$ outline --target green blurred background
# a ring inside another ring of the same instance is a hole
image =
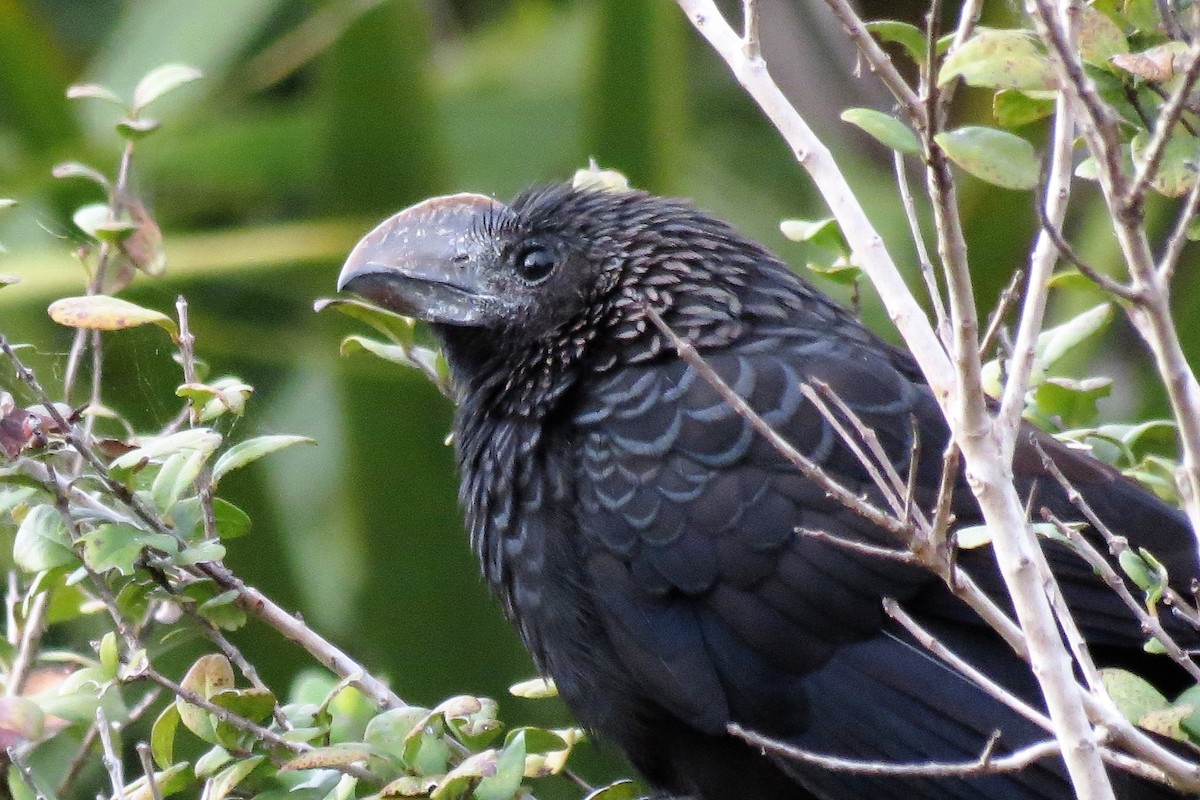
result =
[[[312,314],[313,299],[330,294],[342,256],[377,219],[428,195],[469,189],[505,198],[528,184],[567,178],[591,156],[652,191],[688,196],[744,229],[802,269],[807,253],[778,234],[779,219],[826,215],[792,156],[673,5],[665,0],[507,0],[0,0],[0,193],[22,203],[0,216],[0,271],[23,279],[0,293],[0,333],[34,346],[27,357],[50,384],[60,378],[71,333],[48,322],[43,309],[56,296],[80,293],[84,276],[71,254],[83,237],[69,220],[76,206],[103,199],[92,184],[50,178],[52,165],[71,158],[113,173],[119,153],[114,110],[93,101],[66,101],[63,90],[72,82],[95,81],[127,95],[143,72],[169,60],[198,66],[206,75],[152,108],[164,127],[137,147],[132,183],[167,235],[167,276],[138,279],[126,296],[170,313],[180,291],[190,299],[198,352],[216,375],[237,374],[258,388],[247,415],[233,426],[234,438],[270,432],[307,433],[320,447],[289,450],[225,480],[221,493],[252,513],[253,535],[231,543],[228,561],[235,569],[384,676],[410,701],[429,704],[455,692],[497,696],[508,722],[564,720],[552,703],[509,699],[505,687],[533,672],[528,659],[483,588],[460,527],[452,453],[444,444],[452,409],[424,380],[370,357],[338,358],[338,342],[355,327],[342,317]],[[778,0],[763,3],[764,46],[775,77],[832,145],[899,261],[912,270],[914,258],[885,152],[837,120],[846,106],[891,107],[870,76],[858,77],[842,33],[816,6]],[[982,309],[987,310],[1022,259],[1035,224],[1030,197],[963,179],[960,192]],[[149,429],[175,416],[178,375],[162,331],[138,329],[106,336],[107,401]],[[1142,416],[1162,407],[1157,393],[1140,391],[1146,368],[1128,331],[1118,322],[1090,371],[1117,375],[1119,386],[1107,414]],[[238,638],[269,684],[282,688],[306,658],[276,635],[252,624]],[[1103,268],[1116,268],[1103,210],[1091,201],[1073,219],[1071,232],[1083,257]],[[1181,268],[1180,314],[1194,353],[1200,330],[1190,257]],[[863,13],[919,21],[925,4],[874,2]],[[602,753],[579,767],[594,782],[623,772],[620,761]],[[990,97],[964,90],[958,118],[987,120]],[[868,290],[863,311],[871,325],[891,336]],[[550,787],[538,796],[579,796],[571,787]],[[1006,24],[1007,4],[997,4],[991,24]]]

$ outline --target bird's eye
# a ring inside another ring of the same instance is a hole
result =
[[[515,261],[516,268],[523,279],[532,283],[537,283],[548,277],[556,264],[556,260],[553,254],[543,246],[533,244],[518,251]]]

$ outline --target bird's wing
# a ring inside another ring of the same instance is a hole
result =
[[[894,549],[899,544],[826,495],[816,483],[802,477],[687,363],[672,360],[614,371],[594,382],[574,420],[578,449],[576,482],[587,578],[618,660],[649,699],[701,730],[718,734],[730,720],[772,735],[861,758],[970,760],[997,727],[1007,727],[1011,747],[1030,740],[1036,730],[906,640],[884,619],[880,601],[885,595],[901,600],[991,668],[995,677],[1032,698],[1027,670],[929,574],[916,567],[858,553],[796,532],[801,527]],[[907,478],[915,430],[920,442],[915,467],[919,501],[929,503],[936,490],[947,432],[929,390],[896,368],[888,351],[855,337],[790,338],[783,334],[705,355],[707,363],[793,446],[855,492],[879,500],[868,473],[799,388],[802,383],[824,382],[878,437],[901,476]],[[1099,585],[1088,569],[1063,550],[1052,557],[1066,565],[1068,590],[1086,632],[1097,624],[1128,645],[1139,636],[1107,589],[1081,594],[1075,590]],[[1080,478],[1112,484],[1143,506],[1162,506],[1102,470],[1090,476],[1084,466],[1073,466]],[[983,583],[998,592],[1002,587],[987,550],[963,555],[967,569],[978,565]],[[1036,460],[1026,465],[1025,484],[1036,482],[1049,505],[1063,506]],[[964,485],[954,504],[961,521],[972,522],[978,513]],[[963,784],[941,782],[929,796],[952,796]],[[1060,777],[1045,769],[1020,780],[1059,782]]]
[[[588,576],[601,605],[610,638],[627,668],[672,710],[705,730],[719,730],[733,715],[723,704],[729,680],[754,681],[757,665],[788,675],[806,675],[823,665],[840,645],[875,636],[883,623],[880,597],[910,598],[932,579],[922,569],[868,557],[795,533],[801,526],[893,548],[898,545],[798,474],[690,365],[673,360],[615,371],[592,385],[573,422],[579,443],[577,489]],[[933,428],[922,390],[889,366],[886,354],[854,342],[813,343],[784,338],[757,337],[753,346],[710,354],[707,363],[796,448],[855,491],[870,489],[867,473],[801,391],[802,382],[824,381],[869,425],[877,429],[888,452],[904,470],[915,425]],[[777,709],[783,725],[796,711],[771,700],[773,691],[766,686],[737,701],[763,705],[750,716],[756,719]],[[741,642],[737,649],[715,643],[718,630]],[[917,467],[935,486],[940,466]],[[936,436],[924,433],[939,454]]]

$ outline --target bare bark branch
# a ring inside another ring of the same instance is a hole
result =
[[[830,770],[860,774],[906,777],[970,777],[1007,773],[1019,771],[1040,760],[1052,757],[1058,752],[1054,739],[1035,743],[1003,756],[994,756],[995,737],[989,741],[985,749],[975,761],[954,763],[894,763],[853,759],[817,753],[759,734],[734,723],[726,727],[730,733],[763,750],[802,763],[812,764]]]

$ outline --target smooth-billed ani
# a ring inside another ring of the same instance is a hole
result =
[[[432,324],[449,360],[459,405],[455,429],[463,508],[484,575],[530,650],[582,724],[620,746],[655,788],[704,800],[1068,798],[1073,795],[1059,760],[1048,758],[1017,773],[963,778],[899,778],[831,770],[764,755],[726,732],[729,722],[813,751],[856,759],[906,763],[971,761],[998,730],[997,756],[1049,735],[931,656],[883,613],[881,599],[891,597],[956,652],[1034,706],[1042,703],[1028,667],[931,572],[796,533],[799,527],[892,548],[898,543],[801,475],[685,361],[645,313],[650,306],[773,428],[842,484],[879,503],[879,494],[866,470],[801,390],[804,383],[824,382],[876,435],[901,476],[913,473],[917,501],[928,507],[936,498],[949,431],[910,354],[883,342],[760,246],[687,203],[629,191],[583,190],[557,185],[524,192],[508,206],[478,194],[429,199],[386,220],[357,245],[339,277],[339,287]],[[1186,518],[1112,469],[1028,429],[1013,463],[1020,492],[1068,519],[1080,517],[1041,461],[1037,440],[1112,528],[1161,558],[1183,583],[1199,573]],[[1067,547],[1050,542],[1045,549],[1079,625],[1101,659],[1137,659],[1146,638],[1122,603]],[[1003,586],[988,547],[962,552],[958,565],[1005,605]],[[1118,793],[1124,798],[1177,797],[1165,788],[1116,774]],[[982,520],[962,475],[952,501],[957,526]]]

